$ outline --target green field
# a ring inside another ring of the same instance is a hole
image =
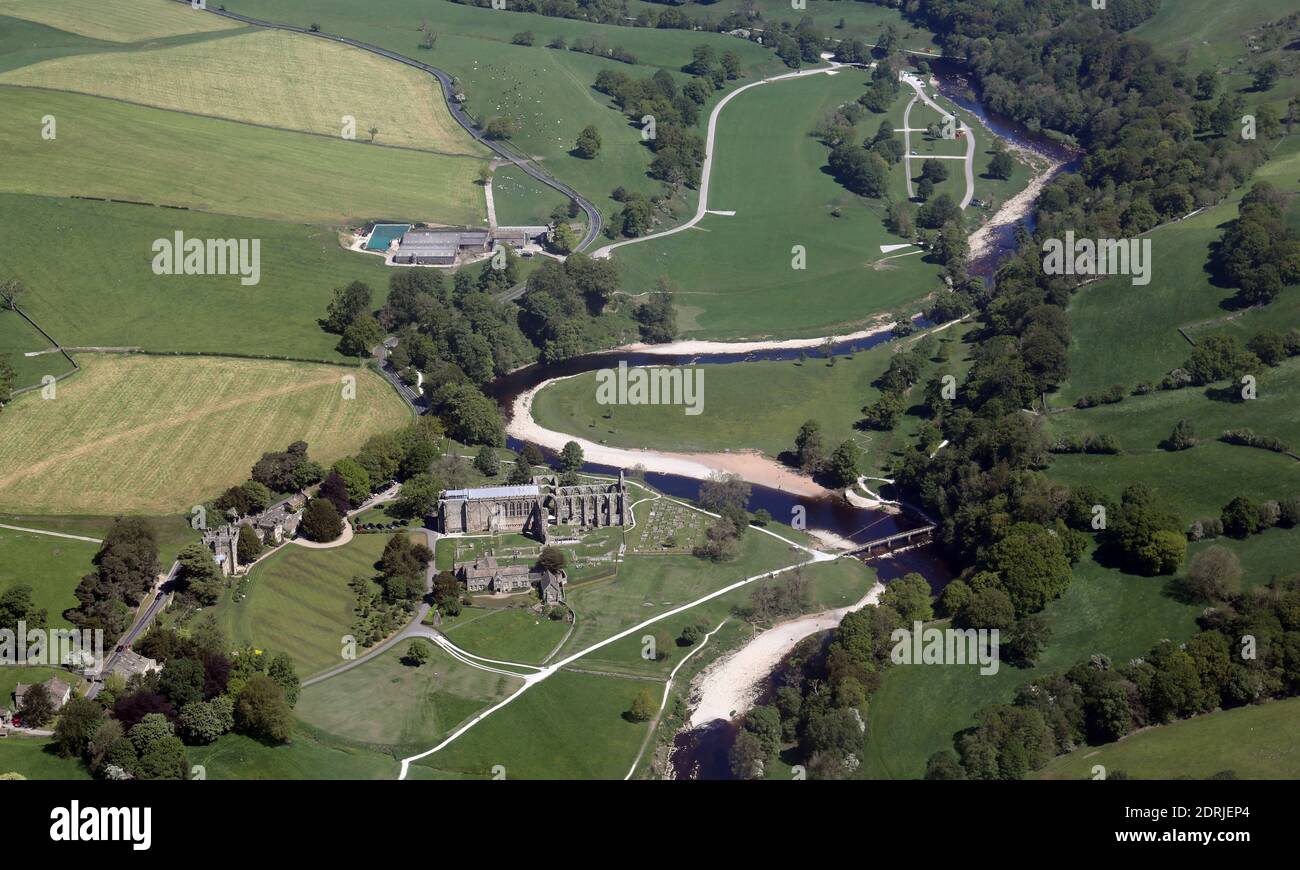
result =
[[[1214,514],[1235,495],[1246,494],[1255,500],[1280,499],[1300,494],[1300,462],[1283,454],[1216,441],[1225,430],[1248,428],[1261,435],[1277,437],[1295,447],[1300,444],[1300,359],[1291,359],[1260,374],[1258,398],[1252,401],[1226,402],[1207,398],[1203,387],[1126,398],[1120,403],[1052,416],[1053,435],[1091,433],[1115,435],[1124,452],[1119,455],[1063,455],[1053,458],[1051,474],[1071,484],[1091,483],[1117,496],[1128,483],[1143,482],[1188,522],[1200,516]],[[1189,450],[1169,452],[1157,446],[1170,435],[1177,422],[1189,419],[1202,443]]]
[[[542,664],[566,636],[569,626],[566,622],[554,620],[536,614],[526,608],[467,609],[456,623],[443,629],[443,634],[456,645],[474,654],[506,661]]]
[[[1242,708],[1228,709],[1140,731],[1117,742],[1098,747],[1084,746],[1049,763],[1037,776],[1043,779],[1094,779],[1093,766],[1104,765],[1108,776],[1120,771],[1135,779],[1206,779],[1223,771],[1232,771],[1241,779],[1300,779],[1300,745],[1297,741],[1295,724],[1300,712],[1300,699],[1292,698]]]
[[[374,288],[376,308],[386,296],[390,272],[380,260],[343,251],[334,230],[245,218],[228,217],[131,205],[0,194],[0,230],[6,237],[57,240],[67,259],[49,258],[41,245],[9,246],[0,276],[20,278],[28,288],[20,303],[24,310],[65,347],[140,347],[150,350],[268,355],[344,361],[336,349],[339,337],[322,331],[316,321],[324,315],[334,288],[357,279]],[[238,275],[155,275],[151,268],[155,239],[172,239],[178,230],[187,239],[260,239],[261,273],[259,284],[243,286]],[[6,336],[20,325],[4,326],[14,314],[0,311],[0,328]],[[18,363],[29,368],[51,358],[42,356]],[[31,335],[16,350],[38,349]],[[93,263],[95,268],[69,268],[69,263]]]
[[[1195,216],[1148,233],[1152,243],[1151,284],[1134,287],[1131,277],[1116,277],[1089,284],[1076,292],[1069,311],[1073,338],[1069,362],[1070,374],[1052,403],[1059,406],[1071,403],[1083,394],[1119,383],[1131,388],[1141,381],[1156,382],[1190,356],[1191,346],[1177,331],[1180,326],[1192,333],[1238,330],[1243,341],[1262,327],[1282,331],[1300,324],[1300,294],[1288,289],[1274,303],[1233,320],[1234,312],[1225,305],[1237,294],[1233,288],[1214,286],[1206,269],[1211,244],[1219,239],[1223,224],[1237,218],[1237,203],[1255,181],[1269,181],[1281,191],[1300,192],[1300,136],[1292,136],[1282,142],[1268,163],[1259,168],[1250,182],[1230,195],[1226,201]],[[1287,221],[1300,229],[1300,199],[1292,197]]]
[[[396,752],[417,752],[428,748],[466,719],[523,685],[521,681],[464,665],[426,641],[420,640],[432,654],[428,662],[417,668],[402,663],[409,643],[405,643],[358,667],[305,688],[294,713],[320,734]]]
[[[41,515],[0,513],[0,523],[101,539],[105,537],[114,522],[116,517],[81,515]],[[182,548],[198,539],[200,533],[189,526],[190,517],[189,513],[182,515],[141,517],[152,529],[159,547],[159,564],[170,565]]]
[[[258,564],[249,577],[246,599],[234,602],[228,595],[218,606],[217,617],[235,646],[251,644],[272,654],[286,652],[293,658],[300,677],[306,677],[342,663],[343,636],[351,634],[356,596],[347,584],[355,576],[373,577],[377,572],[375,566],[390,536],[381,534],[358,535],[349,544],[337,548],[318,550],[288,544]]]
[[[435,79],[427,74],[364,51],[328,41],[280,31],[257,30],[161,47],[56,59],[14,70],[0,77],[1,83],[84,93],[167,109],[340,138],[344,115],[355,118],[357,141],[369,141],[369,129],[377,127],[377,143],[472,156],[485,156],[487,152],[453,120]],[[358,152],[358,161],[383,160],[382,152]]]
[[[78,604],[73,593],[82,577],[93,569],[91,561],[99,547],[94,543],[0,528],[0,593],[20,584],[32,587],[35,606],[47,610],[47,626],[55,628],[72,627],[62,616],[63,611]]]
[[[17,773],[30,780],[90,780],[90,775],[78,758],[65,759],[52,752],[49,740],[28,738],[10,737],[0,741],[0,773]]]
[[[9,363],[15,370],[14,388],[39,386],[45,376],[57,377],[71,371],[73,367],[62,354],[54,353],[28,357],[25,353],[47,350],[53,346],[30,323],[14,312],[6,308],[0,310],[0,356],[7,355]]]
[[[369,435],[397,428],[409,419],[409,412],[386,382],[368,371],[320,365],[207,357],[183,358],[83,354],[83,372],[59,385],[56,399],[46,401],[37,392],[21,395],[0,418],[0,510],[40,513],[183,512],[244,479],[261,454],[301,439],[309,444],[312,458],[327,464],[356,449]],[[356,376],[357,398],[344,399],[340,378]]]
[[[211,745],[187,747],[187,755],[191,765],[202,765],[205,779],[220,780],[342,780],[394,779],[399,766],[391,756],[361,748],[345,746],[316,735],[304,727],[296,729],[288,744],[271,746],[241,734],[227,733]]]
[[[588,675],[561,671],[530,689],[510,704],[485,719],[446,748],[411,765],[410,779],[447,778],[492,779],[494,766],[503,766],[505,779],[622,779],[635,756],[648,726],[623,719],[637,693],[647,686],[659,693],[661,685],[640,680]]]
[[[705,399],[702,414],[687,416],[679,405],[603,405],[596,403],[596,374],[590,373],[562,380],[537,393],[532,408],[535,421],[547,428],[613,446],[680,451],[716,452],[754,449],[774,458],[794,449],[794,440],[804,420],[815,419],[821,424],[828,453],[844,440],[852,440],[862,448],[870,468],[886,468],[908,444],[921,418],[906,415],[892,432],[863,431],[855,427],[862,418],[861,408],[875,401],[881,393],[871,384],[887,369],[892,353],[911,343],[894,341],[836,360],[832,367],[815,348],[805,361],[767,361],[704,366]],[[936,333],[949,352],[948,368],[961,377],[965,346],[959,340],[966,328],[956,327]],[[921,401],[920,389],[913,389],[912,401]],[[931,378],[940,366],[936,362],[925,376]]]
[[[400,215],[435,223],[478,224],[486,217],[482,189],[476,182],[480,159],[367,146],[363,143],[258,127],[76,94],[0,86],[0,114],[28,120],[0,129],[0,150],[23,172],[4,174],[0,189],[6,192],[115,198],[304,223],[357,223],[377,214]],[[48,114],[59,120],[55,141],[40,137],[40,119]]]

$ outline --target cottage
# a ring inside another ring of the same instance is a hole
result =
[[[552,605],[564,602],[564,587],[568,581],[564,570],[557,573],[549,570],[544,570],[542,579],[539,586],[539,594],[542,605]]]
[[[53,677],[42,684],[46,689],[51,702],[55,710],[61,709],[71,698],[72,686],[57,677]],[[15,710],[20,710],[23,706],[26,695],[34,684],[28,684],[18,683],[14,691]]]
[[[129,681],[131,677],[161,671],[161,665],[155,660],[128,649],[119,653],[114,660],[109,670],[110,674],[120,675],[124,680]]]

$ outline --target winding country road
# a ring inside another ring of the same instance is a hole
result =
[[[603,224],[603,218],[595,205],[571,187],[543,171],[525,157],[515,154],[500,141],[489,139],[455,98],[451,74],[440,69],[389,50],[353,39],[293,25],[266,21],[215,8],[206,8],[204,11],[249,25],[327,39],[369,52],[428,73],[438,79],[447,106],[452,116],[472,138],[514,165],[533,178],[576,202],[588,219],[588,229],[576,250],[583,250],[599,237]],[[190,0],[173,0],[187,7],[191,6]]]

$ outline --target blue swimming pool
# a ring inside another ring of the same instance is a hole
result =
[[[371,234],[364,246],[366,250],[379,251],[385,251],[393,240],[400,238],[409,228],[410,224],[375,224]]]

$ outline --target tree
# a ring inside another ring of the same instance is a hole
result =
[[[1253,85],[1255,90],[1259,92],[1269,91],[1275,85],[1279,75],[1279,66],[1274,60],[1267,60],[1260,64],[1254,71]]]
[[[296,706],[301,686],[292,658],[286,653],[279,653],[271,661],[267,669],[267,674],[282,689],[286,703],[291,708]]]
[[[28,688],[23,699],[23,703],[18,712],[24,726],[28,728],[40,728],[46,724],[54,717],[55,711],[54,705],[47,688],[43,683],[37,683]]]
[[[564,551],[558,547],[550,546],[546,546],[542,550],[538,558],[537,564],[539,568],[550,571],[553,573],[558,573],[566,567],[567,561],[567,557]]]
[[[313,542],[326,543],[336,540],[343,533],[343,521],[338,511],[329,500],[321,498],[310,500],[305,509],[300,528],[304,537]]]
[[[66,758],[81,757],[86,751],[96,732],[104,721],[104,710],[99,704],[78,696],[70,699],[60,712],[59,721],[55,728],[52,743],[60,756]]]
[[[211,743],[234,727],[234,701],[227,695],[220,695],[208,701],[191,702],[181,709],[177,722],[177,728],[184,741],[192,745],[205,745]]]
[[[185,657],[169,659],[164,665],[159,678],[159,690],[178,710],[191,702],[202,700],[205,676],[202,663],[194,658]]]
[[[934,618],[932,598],[929,584],[923,576],[913,572],[887,585],[879,600],[881,605],[891,607],[898,612],[904,625],[909,625],[915,621],[926,622]]]
[[[795,440],[796,453],[797,461],[801,470],[810,474],[819,472],[826,459],[825,450],[820,423],[815,420],[810,419],[802,425]]]
[[[1226,547],[1213,545],[1197,553],[1189,563],[1186,582],[1188,592],[1198,600],[1208,603],[1226,601],[1241,591],[1242,567],[1235,553]]]
[[[948,172],[947,168],[942,161],[934,158],[928,158],[923,161],[922,168],[922,176],[937,184],[941,183],[948,179]]]
[[[1195,446],[1198,442],[1192,423],[1187,419],[1180,419],[1169,437],[1161,446],[1170,451],[1182,451]]]
[[[250,524],[240,524],[237,542],[237,554],[241,564],[246,565],[255,561],[262,551],[263,545],[260,537]]]
[[[635,722],[645,722],[652,718],[656,712],[657,706],[649,689],[642,689],[634,698],[630,708],[627,713],[628,718]]]
[[[433,515],[442,487],[438,480],[432,474],[419,474],[407,480],[403,485],[393,509],[396,515],[408,519],[418,519]]]
[[[265,674],[253,674],[238,695],[235,707],[235,722],[240,731],[265,742],[280,743],[287,739],[291,731],[292,715],[283,690],[277,682]]]
[[[764,750],[758,737],[747,730],[742,730],[737,736],[728,752],[728,763],[733,776],[741,780],[760,779],[764,775],[765,763],[770,757]]]
[[[348,356],[366,356],[383,341],[384,332],[377,319],[369,315],[359,315],[343,330],[341,339],[338,345],[339,352]]]
[[[743,511],[747,506],[752,492],[751,485],[735,474],[716,472],[711,474],[709,479],[701,483],[698,500],[701,506],[708,510],[718,513],[725,513],[727,509]]]
[[[485,445],[480,447],[474,459],[474,466],[483,476],[494,477],[500,472],[500,460],[496,451],[492,448]]]
[[[1233,537],[1245,538],[1259,531],[1261,526],[1261,519],[1259,507],[1249,498],[1245,496],[1237,496],[1224,506],[1221,513],[1224,533]]]
[[[415,667],[421,667],[429,660],[430,656],[428,645],[422,642],[413,640],[408,646],[403,662]]]
[[[855,484],[859,475],[859,451],[856,445],[851,441],[844,441],[835,450],[826,463],[825,471],[832,484],[839,487],[846,487]]]
[[[356,317],[370,309],[372,291],[368,285],[359,281],[354,281],[344,287],[335,288],[333,298],[327,308],[327,315],[322,324],[327,331],[341,334]]]
[[[574,473],[579,472],[584,462],[584,456],[581,446],[575,441],[569,441],[564,445],[559,458],[559,471]]]
[[[999,149],[994,154],[990,160],[987,172],[991,177],[1002,180],[1006,180],[1010,178],[1014,170],[1014,160],[1007,151]]]
[[[574,150],[578,156],[584,159],[592,159],[598,155],[601,147],[601,138],[598,130],[592,125],[588,125],[581,132],[577,138]]]

